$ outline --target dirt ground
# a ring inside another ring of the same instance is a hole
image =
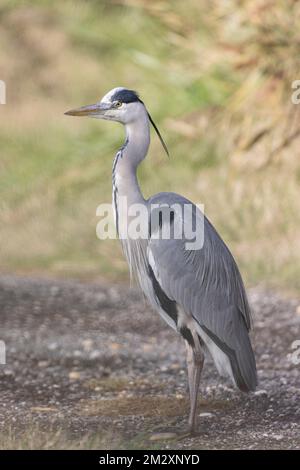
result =
[[[199,410],[199,432],[198,436],[171,441],[152,441],[153,433],[171,430],[179,431],[185,428],[188,409],[184,346],[180,338],[146,304],[138,291],[125,286],[89,284],[70,281],[25,278],[1,275],[0,280],[0,339],[6,343],[6,365],[0,365],[0,447],[4,448],[8,433],[18,447],[18,437],[37,429],[42,433],[62,431],[69,441],[79,441],[83,447],[95,446],[99,448],[220,449],[237,448],[257,449],[274,448],[300,448],[300,366],[291,361],[292,343],[300,338],[300,300],[257,288],[250,290],[249,297],[253,309],[254,323],[253,341],[258,364],[259,386],[255,393],[245,395],[233,389],[230,383],[219,377],[211,361],[206,362],[202,379]]]

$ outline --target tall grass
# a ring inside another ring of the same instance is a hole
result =
[[[127,270],[117,241],[98,241],[95,234],[97,204],[111,200],[110,174],[112,156],[124,138],[122,129],[113,124],[67,118],[62,114],[66,109],[94,101],[114,86],[122,85],[138,90],[158,122],[171,150],[172,158],[167,162],[154,135],[149,157],[140,169],[139,175],[145,195],[164,190],[180,192],[196,201],[205,203],[206,213],[230,246],[249,283],[263,282],[293,289],[300,288],[299,183],[300,179],[298,117],[298,107],[291,104],[291,82],[299,77],[299,3],[291,0],[283,1],[162,1],[131,0],[117,1],[16,1],[2,1],[0,8],[0,78],[6,81],[8,93],[6,106],[0,106],[0,211],[1,219],[0,262],[3,270],[25,271],[86,277],[104,277],[116,280],[125,278]]]

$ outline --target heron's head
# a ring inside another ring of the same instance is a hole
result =
[[[136,92],[122,87],[118,87],[111,90],[99,101],[94,104],[85,106],[65,112],[65,114],[73,116],[87,116],[100,119],[115,121],[125,124],[132,122],[140,118],[146,111],[144,105]]]
[[[68,111],[64,114],[74,116],[86,116],[106,120],[119,122],[125,125],[132,123],[148,116],[149,120],[153,126],[160,139],[165,150],[168,154],[167,148],[157,127],[151,117],[144,104],[141,100],[136,92],[122,87],[117,87],[108,92],[102,99],[94,104],[85,106]]]

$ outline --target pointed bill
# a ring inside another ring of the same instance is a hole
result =
[[[94,103],[96,104],[87,105],[79,108],[73,109],[64,113],[65,115],[76,116],[97,116],[102,114],[106,111],[110,109],[111,105],[104,103]]]

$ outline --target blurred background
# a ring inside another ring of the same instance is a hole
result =
[[[300,138],[299,107],[291,102],[292,82],[300,77],[300,3],[292,0],[273,1],[203,0],[169,1],[157,0],[90,0],[42,1],[0,0],[0,79],[6,81],[7,105],[0,105],[0,268],[2,272],[68,277],[119,282],[128,278],[127,267],[117,241],[96,239],[96,209],[99,203],[111,201],[111,169],[113,156],[123,141],[123,128],[115,124],[88,119],[70,119],[63,114],[67,109],[95,102],[116,85],[138,90],[167,142],[172,158],[166,158],[158,140],[154,134],[148,158],[138,170],[144,196],[163,190],[179,192],[196,202],[205,204],[206,213],[232,250],[248,285],[263,284],[294,291],[300,288],[300,169],[299,148]]]

